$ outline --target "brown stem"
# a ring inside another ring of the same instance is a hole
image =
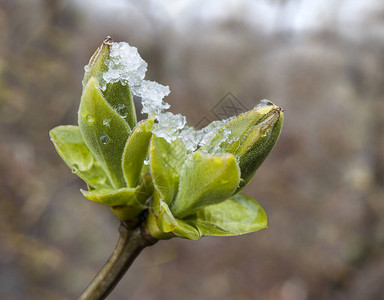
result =
[[[78,299],[79,300],[97,300],[106,298],[114,288],[129,268],[135,259],[145,247],[152,245],[158,241],[145,234],[145,231],[138,227],[131,229],[125,224],[122,223],[119,228],[120,236],[119,240],[114,251],[107,262]]]

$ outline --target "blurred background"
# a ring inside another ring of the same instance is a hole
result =
[[[245,108],[250,109],[262,98],[270,99],[285,109],[285,126],[276,147],[245,190],[265,208],[269,219],[269,228],[252,234],[229,238],[203,238],[198,241],[175,239],[160,242],[153,247],[145,249],[108,299],[271,299],[294,300],[317,299],[383,299],[384,290],[384,3],[380,0],[300,0],[208,1],[50,0],[0,0],[0,299],[73,299],[78,296],[109,257],[118,238],[118,222],[107,208],[86,200],[79,191],[84,185],[63,163],[49,140],[48,130],[60,124],[76,124],[84,65],[107,34],[117,41],[126,41],[137,48],[150,67],[146,78],[170,86],[171,94],[167,98],[173,112],[185,114],[190,125],[198,124],[203,118],[211,121],[217,118],[212,109],[228,94]]]

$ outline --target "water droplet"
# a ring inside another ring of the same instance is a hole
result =
[[[109,119],[104,119],[103,121],[103,125],[107,127],[111,126],[110,125],[111,120]]]
[[[100,139],[101,143],[105,145],[109,143],[110,139],[108,135],[106,134],[102,134],[100,137]]]
[[[125,105],[121,104],[117,106],[116,109],[117,113],[123,118],[126,118],[128,114],[128,109]]]
[[[86,120],[90,123],[94,123],[95,121],[95,119],[93,115],[89,114],[86,115]]]
[[[144,161],[144,165],[149,165],[149,157],[147,156]]]

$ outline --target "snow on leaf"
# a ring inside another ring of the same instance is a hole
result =
[[[210,143],[219,132],[221,137],[215,144],[214,151],[220,151],[219,145],[228,138],[231,131],[222,127],[232,119],[217,121],[213,122],[206,127],[200,130],[196,130],[192,127],[186,126],[186,118],[179,114],[164,111],[170,108],[169,104],[163,101],[164,97],[168,96],[170,92],[169,86],[165,86],[153,81],[144,80],[145,74],[147,70],[147,64],[140,56],[136,47],[132,47],[128,43],[122,42],[116,43],[112,41],[109,58],[106,61],[107,70],[103,73],[99,83],[101,89],[105,90],[107,84],[112,83],[119,82],[123,85],[128,84],[133,95],[140,97],[142,105],[142,113],[147,114],[151,118],[158,119],[153,128],[153,133],[170,143],[178,139],[182,141],[189,152],[192,152],[208,143]]]

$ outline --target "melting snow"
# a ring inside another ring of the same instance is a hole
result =
[[[147,70],[147,64],[140,56],[136,48],[124,42],[117,43],[113,42],[111,45],[110,57],[105,63],[108,69],[103,74],[99,84],[101,89],[105,90],[107,83],[121,82],[122,86],[128,84],[133,95],[141,97],[142,107],[142,113],[155,118],[159,121],[154,126],[153,131],[158,137],[162,137],[169,142],[179,139],[183,142],[189,152],[196,150],[196,149],[212,142],[215,136],[220,133],[220,138],[214,143],[213,152],[219,151],[220,144],[230,136],[230,130],[222,127],[233,118],[221,121],[214,121],[206,127],[200,130],[196,130],[191,127],[186,126],[186,118],[179,114],[174,114],[170,112],[165,112],[166,109],[171,108],[169,104],[163,101],[164,97],[170,94],[170,88],[153,81],[144,80],[145,74]],[[104,142],[107,142],[104,137]]]
[[[169,95],[170,91],[169,86],[164,86],[156,82],[152,81],[143,80],[140,85],[136,86],[132,86],[131,90],[134,95],[141,97],[142,104],[143,108],[142,107],[142,112],[151,116],[155,116],[159,114],[170,107],[170,105],[162,100],[165,96]]]
[[[131,86],[139,85],[144,78],[147,70],[147,64],[140,56],[136,47],[132,47],[127,43],[123,42],[118,43],[112,42],[111,47],[109,58],[105,63],[108,67],[107,71],[103,73],[104,84],[101,87],[104,91],[107,83],[114,83],[120,81],[122,85],[130,84],[128,85]]]
[[[158,137],[162,137],[170,143],[180,137],[179,136],[180,130],[184,128],[186,123],[186,118],[179,114],[173,114],[170,112],[165,112],[157,115],[158,123],[155,124],[153,131]]]

